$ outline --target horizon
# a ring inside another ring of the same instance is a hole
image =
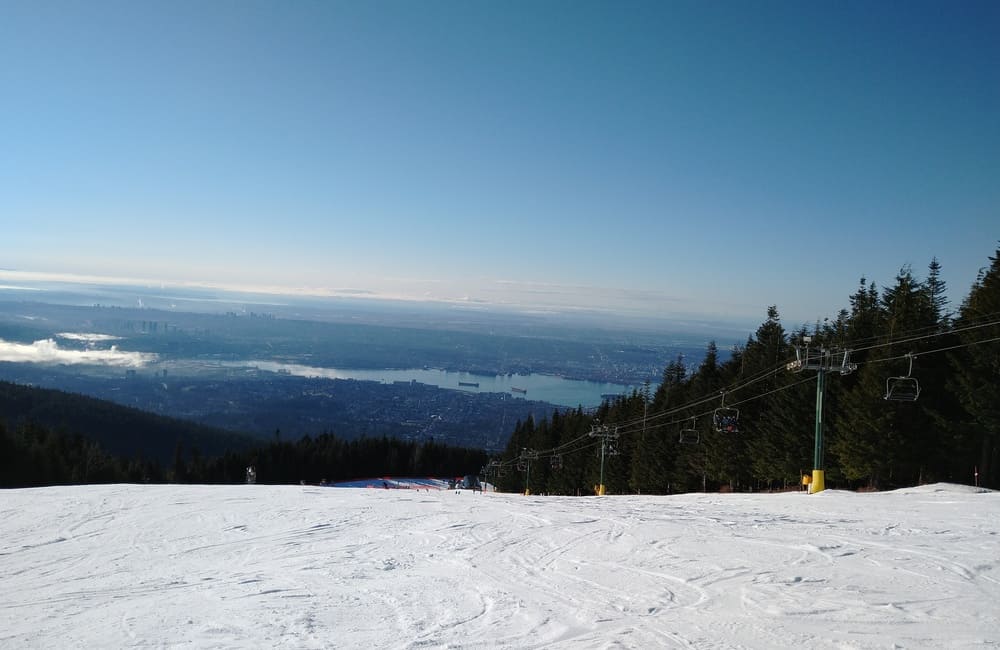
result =
[[[440,2],[418,5],[395,1],[292,6],[260,1],[223,5],[112,2],[92,4],[12,2],[0,27],[0,72],[10,99],[0,107],[7,155],[0,163],[8,187],[0,195],[0,213],[7,215],[0,268],[248,292],[407,301],[507,309],[594,313],[624,319],[760,322],[773,304],[788,325],[834,319],[863,277],[884,287],[908,264],[921,280],[935,257],[955,308],[995,250],[1000,160],[1000,5],[993,3],[822,6],[780,2],[749,6],[682,2],[507,4]]]
[[[335,289],[229,285],[206,282],[165,282],[145,279],[34,272],[0,269],[0,292],[29,292],[23,297],[44,303],[65,304],[63,293],[85,297],[87,288],[93,288],[116,298],[119,306],[186,312],[195,304],[243,305],[244,309],[250,307],[290,308],[310,304],[330,315],[342,312],[350,313],[365,308],[378,312],[406,312],[419,320],[420,315],[440,310],[457,312],[471,317],[480,316],[486,321],[513,317],[552,323],[556,326],[607,329],[631,333],[664,333],[662,327],[673,327],[676,333],[706,335],[716,331],[728,338],[747,336],[759,326],[759,322],[749,319],[678,314],[658,316],[629,311],[591,308],[572,305],[533,304],[529,302],[513,303],[419,298]],[[155,307],[143,301],[142,291],[157,290],[179,294],[155,296],[161,301]],[[55,301],[46,298],[54,293],[59,297]],[[202,292],[212,297],[198,297]]]

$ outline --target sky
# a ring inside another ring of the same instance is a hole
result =
[[[908,263],[920,278],[937,256],[955,308],[998,246],[1000,213],[1000,4],[993,2],[444,2],[18,2],[4,2],[0,33],[0,269],[338,295],[359,295],[557,310],[587,309],[634,315],[762,320],[773,303],[789,324],[836,316],[863,276],[884,286]]]
[[[340,648],[419,649],[548,648],[559,650],[679,648],[884,649],[995,648],[1000,639],[1000,494],[957,485],[937,484],[880,493],[692,494],[665,496],[545,497],[429,489],[379,489],[254,485],[98,485],[4,490],[0,521],[0,634],[5,646],[27,650],[57,648]]]

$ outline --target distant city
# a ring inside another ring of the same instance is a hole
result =
[[[443,306],[308,300],[263,304],[235,303],[241,296],[186,292],[137,292],[136,287],[59,287],[29,292],[9,287],[0,289],[0,379],[81,393],[157,413],[265,437],[276,435],[294,437],[329,432],[348,438],[383,435],[500,450],[518,420],[547,417],[554,409],[595,408],[602,401],[637,390],[654,389],[666,364],[680,356],[692,367],[700,362],[709,338],[689,333],[659,334],[644,328],[625,330],[508,313],[487,314]],[[724,351],[741,338],[735,331],[717,344]]]

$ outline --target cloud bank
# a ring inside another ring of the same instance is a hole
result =
[[[92,333],[58,333],[55,335],[59,338],[76,341],[81,341],[91,343],[102,342],[116,340],[120,340],[122,337],[111,335]]]
[[[76,350],[61,348],[54,339],[39,340],[29,344],[10,342],[0,339],[0,361],[19,363],[57,364],[64,365],[100,365],[122,367],[139,367],[156,360],[157,355],[152,353],[130,352],[120,350],[115,346],[101,350],[94,349]]]

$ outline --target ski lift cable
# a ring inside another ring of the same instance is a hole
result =
[[[995,320],[987,322],[948,330],[943,332],[939,331],[934,333],[902,339],[888,341],[866,347],[856,348],[851,348],[852,352],[860,352],[895,345],[903,345],[921,340],[965,332],[992,326],[1000,325],[1000,320]]]
[[[572,449],[565,449],[576,442],[589,437],[588,433],[571,441],[550,450],[537,451],[539,460],[551,457],[558,448],[560,455],[566,456],[597,447],[603,443],[600,439]],[[656,424],[649,428],[654,429],[688,422],[690,420],[709,416],[714,411],[704,411],[693,416],[689,416],[670,422]],[[743,403],[758,399],[777,392],[791,388],[808,381],[814,381],[816,377],[809,377],[800,381],[755,397],[744,400],[738,403]],[[619,435],[625,435],[641,431],[641,429],[629,430],[623,430],[619,425],[618,430]],[[509,466],[520,462],[520,457],[499,463]],[[717,399],[716,395],[710,399]],[[699,403],[709,400],[700,400]]]
[[[546,458],[554,454],[559,453],[565,448],[569,447],[580,440],[589,438],[589,432],[581,435],[571,440],[549,449],[535,450],[535,451],[539,456],[539,458],[546,457]],[[498,464],[509,465],[517,461],[517,458],[507,460],[500,460]]]
[[[644,422],[648,423],[664,417],[669,417],[677,413],[708,402],[718,399],[718,392],[701,399],[692,401],[676,407],[640,418],[626,421],[618,424],[619,427],[629,427],[638,425]],[[727,386],[722,391],[728,393],[733,393],[743,390],[784,370],[785,362],[780,365],[758,373],[747,380]],[[749,400],[744,400],[730,405],[735,406]]]
[[[896,345],[903,345],[917,341],[971,331],[988,327],[1000,325],[1000,319],[996,318],[1000,313],[988,314],[990,320],[980,320],[969,325],[942,331],[935,326],[922,328],[901,333],[902,338],[897,338],[886,340],[880,336],[857,339],[838,346],[838,349],[848,350],[852,353],[861,352]],[[857,346],[870,342],[879,341],[879,342],[862,347]],[[932,332],[925,334],[915,334],[919,332],[933,330]],[[927,351],[920,354],[927,354]]]
[[[922,352],[918,355],[910,353],[884,359],[870,360],[862,363],[881,363],[896,360],[904,359],[908,357],[924,356],[987,343],[1000,341],[1000,336],[991,338],[939,348]],[[775,393],[795,387],[803,383],[816,380],[814,375],[797,382],[730,404],[736,406],[757,400]],[[672,415],[715,398],[716,396],[688,403],[658,415],[668,414]],[[684,418],[664,423],[658,423],[647,427],[647,429],[679,424],[689,418]],[[641,429],[633,429],[630,422],[628,426],[619,425],[619,430],[621,434],[633,433]],[[698,417],[707,415],[709,412],[698,413]]]
[[[785,366],[787,362],[783,362],[772,367],[762,370],[749,377],[724,387],[720,390],[731,393],[737,392],[784,371]],[[660,413],[648,414],[644,417],[619,423],[619,426],[628,426],[645,421],[646,422],[671,415],[679,411],[688,409],[699,404],[717,399],[717,394],[715,394]]]
[[[593,448],[604,443],[598,440],[573,449],[567,449],[573,444],[590,436],[588,432],[558,447],[539,453],[539,458],[543,458],[542,453],[553,455],[555,451],[560,450],[561,455],[567,455]],[[685,423],[690,417],[675,420],[648,425],[643,428],[631,429],[620,424],[615,427],[619,435],[627,435],[645,430],[654,429]],[[816,376],[811,376],[799,381],[737,402],[731,406],[748,403],[798,386],[807,382],[816,381]],[[1000,336],[987,339],[944,347],[922,352],[919,356],[924,356],[969,347],[976,345],[1000,341]],[[660,417],[675,414],[686,409],[717,399],[717,394],[690,403],[659,414]],[[911,352],[894,357],[869,361],[864,363],[878,363],[907,358],[911,360],[917,356]],[[1000,323],[1000,321],[994,323],[986,323],[971,327],[953,331],[968,331]],[[518,463],[520,459],[516,458],[506,461],[497,462],[497,466],[508,466]],[[875,346],[869,349],[902,343],[902,340]],[[707,411],[696,414],[692,417],[704,417],[713,411]],[[766,377],[772,370],[761,374],[761,378]],[[756,383],[760,378],[751,382]],[[642,422],[638,419],[636,423]]]
[[[690,401],[682,405],[645,417],[623,422],[618,425],[620,433],[633,433],[645,420],[646,430],[678,424],[677,420],[664,423],[655,422],[660,419],[672,416],[718,398],[717,393],[704,398]],[[757,376],[739,384],[733,384],[726,388],[726,392],[737,392],[784,370],[785,364],[759,372]],[[920,356],[938,353],[975,345],[997,341],[1000,337],[987,339],[920,352]],[[732,403],[731,407],[741,405],[814,379],[810,377],[802,381]],[[940,336],[951,333],[976,329],[998,324],[1000,321],[993,321],[948,332],[935,334],[932,336]],[[902,344],[909,341],[932,337],[928,336],[879,344],[866,349]],[[894,357],[860,362],[859,366],[865,363],[880,363],[907,358],[905,354]],[[859,351],[851,348],[851,352]],[[706,412],[698,415],[707,415]]]
[[[571,449],[572,445],[582,440],[591,438],[588,433],[553,448],[542,450],[535,450],[539,460],[550,458],[555,455],[564,455],[576,452],[581,449],[585,449],[600,443],[590,443],[582,447]],[[501,464],[510,465],[514,464],[520,460],[519,456],[512,459],[500,462]]]
[[[571,440],[550,449],[540,450],[538,454],[546,455],[550,455],[555,453],[559,453],[565,448],[571,447],[574,444],[579,441],[590,437],[589,432],[581,435]]]
[[[603,443],[599,440],[589,442],[585,445],[572,449],[564,451],[557,455],[564,457],[578,452],[593,448]]]
[[[679,424],[686,421],[690,417],[649,425],[648,421],[671,416],[699,405],[718,399],[717,393],[641,419],[625,422],[617,425],[619,435],[625,435],[642,431],[642,428],[632,428],[646,421],[645,431]],[[913,339],[895,341],[853,351],[860,351],[874,349],[954,333],[973,330],[1000,324],[999,320]],[[1000,337],[985,339],[921,352],[919,357],[992,342],[1000,341]],[[751,402],[816,379],[812,376],[797,382],[730,404],[735,406]],[[784,368],[784,364],[775,368],[760,372],[756,378],[727,388],[727,392],[736,392],[762,380]],[[539,451],[539,453],[550,454],[563,449],[589,436],[589,432],[552,449]],[[912,354],[908,353],[899,356],[882,359],[866,361],[862,363],[881,363],[906,358]],[[600,443],[593,443],[563,453],[572,453],[589,448]],[[506,461],[500,461],[501,465],[508,466],[517,462],[517,458]],[[711,411],[696,413],[696,417],[706,417]]]
[[[698,405],[718,399],[718,392],[711,395],[659,413],[648,415],[645,417],[619,423],[618,427],[625,426],[630,426],[646,421],[655,420],[659,418],[666,417]],[[779,366],[759,372],[754,376],[744,381],[729,385],[723,388],[722,392],[733,393],[744,389],[775,374],[784,367],[784,363]]]
[[[942,331],[939,325],[930,325],[901,332],[897,335],[907,339],[925,336],[929,337],[984,327],[1000,324],[1000,312],[992,312],[973,319],[966,325],[959,328]],[[855,347],[884,340],[884,336],[876,335],[859,339],[852,339],[847,346],[856,351],[862,351],[870,348]]]
[[[866,364],[875,364],[895,361],[909,357],[915,358],[919,356],[921,357],[929,355],[982,344],[1000,341],[1000,335],[998,337],[949,346],[932,350],[925,351],[918,353],[907,353],[888,358],[870,360],[863,362]]]
[[[918,355],[909,353],[885,359],[871,360],[863,363],[879,363],[919,356],[924,356],[987,343],[1000,341],[1000,337],[994,337],[989,339],[954,345],[922,352]],[[731,406],[736,406],[751,402],[800,385],[807,382],[815,381],[816,376],[809,376],[802,380],[731,404]],[[710,397],[688,403],[658,414],[659,417],[673,415],[717,398],[714,394]],[[620,434],[625,435],[640,432],[641,428],[635,426],[642,423],[642,419],[618,425]],[[647,425],[646,430],[681,424],[690,418],[685,417],[679,419]],[[704,411],[696,414],[697,417],[705,417],[713,411]]]
[[[730,406],[736,406],[752,402],[782,391],[797,387],[802,384],[816,380],[816,376],[808,376],[803,379],[791,384],[774,389],[761,394],[753,396],[732,404]],[[668,426],[682,424],[691,419],[692,415],[666,422],[660,423],[647,427],[647,430]],[[621,435],[636,433],[642,430],[639,428],[627,428],[623,429],[619,426],[619,431]],[[696,414],[692,417],[706,417],[715,411],[711,411],[703,411]],[[679,407],[672,412],[683,410],[683,407]]]

